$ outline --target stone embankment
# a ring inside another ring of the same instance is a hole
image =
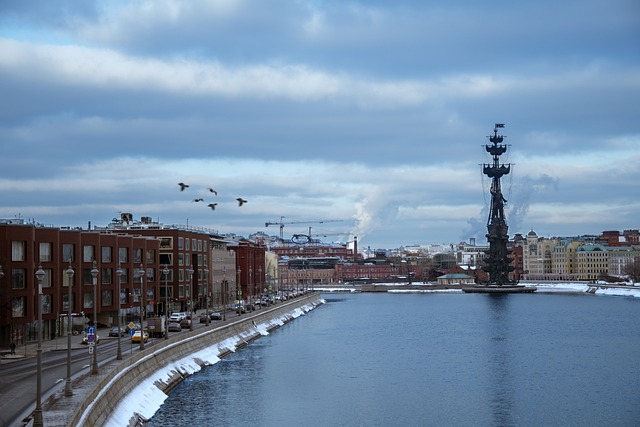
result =
[[[262,335],[267,331],[278,327],[290,320],[322,303],[320,295],[316,293],[310,293],[267,309],[258,310],[253,314],[245,314],[232,323],[217,328],[191,331],[154,346],[120,363],[99,381],[86,395],[69,419],[68,425],[79,426],[105,425],[113,415],[114,411],[141,382],[178,361],[209,348],[215,348],[218,357],[223,357],[227,353],[243,346]],[[176,369],[170,369],[170,373],[166,381],[155,381],[156,387],[163,392],[167,392],[189,374]],[[132,414],[129,422],[131,426],[138,421],[139,414]],[[207,360],[202,360],[195,358],[195,362],[202,366],[209,364]],[[226,343],[224,348],[219,347],[220,343]]]

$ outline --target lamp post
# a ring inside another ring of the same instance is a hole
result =
[[[144,286],[144,281],[145,271],[143,268],[142,264],[140,264],[140,267],[135,270],[135,277],[140,279],[140,321],[141,319],[140,326],[140,351],[144,350],[144,310],[143,306]]]
[[[42,427],[43,424],[41,398],[42,378],[42,283],[45,273],[41,266],[39,266],[35,274],[38,282],[37,305],[38,318],[37,329],[37,334],[38,338],[37,345],[37,368],[36,401],[36,407],[34,413],[34,418],[33,427]]]
[[[93,262],[93,268],[91,269],[91,273],[93,281],[93,324],[95,333],[94,338],[92,353],[93,352],[92,375],[98,375],[97,344],[98,339],[97,330],[97,312],[98,308],[97,293],[97,278],[99,273],[95,259]],[[91,341],[88,345],[92,345]]]
[[[165,319],[165,331],[164,335],[165,339],[168,339],[168,304],[169,300],[168,293],[168,278],[169,270],[167,264],[165,264],[163,269],[162,272],[164,276],[165,288],[165,305],[164,309]]]
[[[118,277],[118,281],[117,298],[118,302],[117,305],[118,313],[117,311],[118,323],[118,336],[117,345],[116,360],[122,360],[121,341],[121,332],[122,328],[121,321],[121,285],[122,279],[124,275],[124,271],[119,263],[116,273]]]
[[[64,392],[64,396],[69,397],[73,395],[71,379],[71,341],[72,331],[73,293],[72,294],[74,271],[70,264],[66,271],[68,279],[68,295],[67,328],[67,368]]]
[[[223,320],[226,320],[226,299],[228,295],[228,285],[226,279],[226,266],[227,265],[223,266],[223,278],[222,287],[223,297],[222,295],[223,301],[223,311],[222,316],[223,314]]]
[[[236,295],[236,299],[240,302],[241,290],[241,270],[239,267],[237,270]]]
[[[206,325],[209,326],[210,324],[209,303],[209,282],[208,278],[209,272],[208,268],[204,268],[205,280],[205,304],[206,308],[205,312],[206,316]]]
[[[187,272],[188,272],[189,276],[189,286],[190,308],[190,321],[189,330],[192,331],[193,329],[193,277],[194,271],[191,267]]]

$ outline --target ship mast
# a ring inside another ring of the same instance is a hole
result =
[[[514,281],[509,280],[508,274],[515,269],[510,265],[513,259],[509,257],[510,252],[507,248],[508,237],[508,228],[504,212],[504,206],[507,201],[502,194],[500,178],[510,173],[511,164],[500,164],[500,156],[507,151],[507,146],[502,144],[504,137],[498,134],[498,128],[504,128],[504,124],[496,123],[494,129],[494,134],[488,137],[491,143],[484,146],[486,151],[492,156],[492,164],[483,164],[483,173],[491,179],[491,202],[487,225],[488,233],[486,234],[489,244],[488,256],[484,260],[485,264],[482,269],[489,274],[487,285],[499,286],[506,285],[514,285]]]

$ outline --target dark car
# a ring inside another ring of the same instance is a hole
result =
[[[119,327],[115,326],[110,329],[108,336],[111,337],[118,337],[118,336],[122,337],[125,335],[125,331],[124,328]]]
[[[211,313],[210,314],[210,319],[213,320],[222,320],[222,314],[219,312],[213,312]]]
[[[182,328],[190,328],[191,324],[191,320],[189,319],[182,319],[179,323]]]

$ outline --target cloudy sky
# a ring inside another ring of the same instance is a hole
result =
[[[640,227],[640,4],[637,0],[497,1],[192,0],[98,1],[74,0],[1,0],[0,9],[0,218],[22,218],[53,226],[105,226],[122,211],[149,217],[166,224],[189,224],[242,235],[263,231],[278,235],[278,226],[265,227],[265,222],[285,221],[284,238],[296,233],[323,234],[322,241],[346,241],[357,235],[361,246],[392,248],[410,244],[453,243],[474,237],[485,242],[489,194],[479,165],[490,161],[483,147],[496,122],[501,123],[511,151],[502,158],[515,166],[503,181],[510,234],[534,230],[541,236],[589,234]],[[181,193],[178,181],[191,185]],[[239,208],[236,197],[249,201]],[[217,202],[214,212],[205,205]]]

